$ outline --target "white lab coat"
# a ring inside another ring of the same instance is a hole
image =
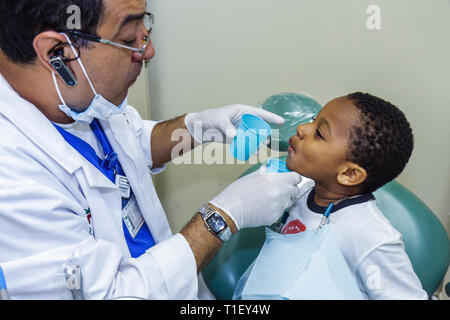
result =
[[[136,260],[131,258],[123,232],[121,202],[118,188],[65,141],[48,119],[33,105],[19,96],[0,74],[0,261],[12,299],[62,299],[71,298],[72,294],[65,280],[64,268],[73,263],[80,266],[82,271],[82,289],[87,299],[105,299],[129,296],[151,299],[196,299],[198,294],[198,278],[194,256],[185,238],[180,234],[172,235],[166,216],[155,191],[149,169],[153,166],[150,145],[151,132],[156,122],[142,120],[134,108],[128,106],[124,114],[115,115],[108,121],[101,121],[104,131],[116,153],[129,180],[144,218],[157,244]],[[91,212],[90,223],[86,211]]]

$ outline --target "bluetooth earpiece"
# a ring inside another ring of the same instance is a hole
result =
[[[77,85],[77,81],[75,77],[70,69],[65,63],[75,60],[79,58],[79,56],[73,59],[69,59],[65,58],[62,48],[57,48],[61,46],[68,45],[70,44],[59,44],[54,47],[50,52],[54,52],[53,56],[51,56],[49,62],[52,67],[55,71],[60,77],[66,85],[70,87],[74,87]]]

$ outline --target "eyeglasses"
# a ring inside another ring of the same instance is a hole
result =
[[[118,47],[134,51],[140,53],[141,55],[144,53],[147,46],[150,40],[150,36],[152,32],[154,24],[154,15],[149,12],[145,12],[143,19],[143,24],[146,31],[148,35],[142,38],[142,46],[140,49],[125,45],[115,42],[100,38],[98,36],[82,32],[78,30],[73,30],[73,29],[64,31],[71,35],[77,37],[90,41],[101,43]]]

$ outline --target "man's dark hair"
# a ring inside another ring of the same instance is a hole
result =
[[[367,173],[367,178],[362,187],[362,192],[372,192],[394,179],[402,172],[412,153],[414,142],[413,134],[410,125],[402,111],[391,103],[367,93],[356,92],[346,96],[360,112],[360,123],[351,128],[349,141],[348,160],[353,162],[359,165],[365,169]]]
[[[33,40],[39,33],[50,30],[59,31],[67,29],[67,21],[71,15],[71,13],[66,12],[71,5],[77,5],[80,9],[80,16],[81,30],[95,35],[103,14],[103,0],[0,0],[0,48],[11,62],[26,64],[34,62],[36,55],[33,45]],[[81,41],[76,44],[83,47],[88,44]]]

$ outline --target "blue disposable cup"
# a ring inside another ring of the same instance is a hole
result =
[[[241,122],[237,130],[237,133],[230,145],[230,151],[233,156],[237,159],[241,161],[247,161],[257,150],[260,146],[271,134],[271,127],[263,120],[258,117],[251,114],[243,114]]]
[[[269,159],[267,164],[266,167],[266,173],[283,173],[290,172],[290,171],[287,167],[286,162],[279,159]]]

